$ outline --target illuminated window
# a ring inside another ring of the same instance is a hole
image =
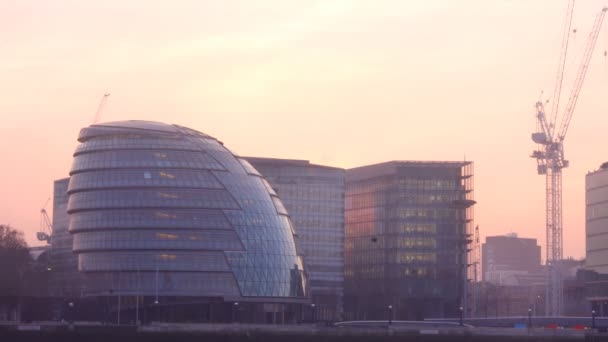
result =
[[[173,234],[161,233],[157,233],[156,236],[157,238],[162,239],[177,239],[178,237],[178,235]]]
[[[158,257],[161,260],[174,260],[178,257],[174,254],[159,254]]]
[[[171,214],[163,212],[156,212],[155,215],[158,218],[162,218],[167,219],[171,218],[174,219],[178,217],[174,214]]]
[[[177,199],[179,198],[179,196],[175,194],[171,194],[162,192],[158,192],[158,196],[162,198],[166,198]]]
[[[164,172],[160,172],[159,175],[164,178],[173,179],[177,178],[176,177],[175,175],[168,173]]]

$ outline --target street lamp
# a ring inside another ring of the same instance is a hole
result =
[[[388,316],[389,314],[388,320],[388,324],[390,325],[392,324],[392,320],[393,312],[392,314],[393,307],[392,305],[388,305]]]
[[[69,312],[68,322],[71,323],[74,321],[74,313],[73,311],[74,307],[74,303],[70,301],[68,304],[69,310],[68,314]]]
[[[532,308],[529,308],[528,311],[528,328],[532,328]]]
[[[239,302],[234,302],[233,305],[233,322],[238,322],[238,312]]]
[[[595,330],[595,323],[596,311],[594,310],[592,310],[592,330]]]
[[[459,308],[460,317],[459,324],[461,326],[463,326],[463,315],[464,309],[461,305]]]
[[[312,322],[315,323],[315,312],[316,304],[312,303],[311,305],[312,313]]]

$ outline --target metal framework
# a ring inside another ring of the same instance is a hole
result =
[[[46,206],[50,200],[50,197],[45,203],[44,207],[40,211],[40,219],[39,230],[36,235],[39,241],[45,241],[50,244],[50,240],[52,233],[52,224],[50,219],[46,210]]]
[[[563,144],[588,68],[593,51],[599,35],[600,29],[608,7],[602,9],[596,17],[594,24],[587,41],[584,52],[568,102],[559,126],[559,131],[555,132],[559,107],[559,100],[562,84],[574,3],[574,0],[570,0],[568,7],[565,29],[562,44],[562,50],[553,102],[551,121],[547,120],[543,103],[539,101],[536,104],[537,132],[532,134],[532,140],[540,146],[534,151],[531,157],[537,159],[537,173],[546,176],[546,260],[547,268],[546,313],[553,316],[561,315],[563,305],[563,298],[562,279],[559,264],[563,257],[562,190],[562,169],[569,166],[569,162],[564,159],[564,149]]]
[[[109,96],[110,96],[110,93],[105,93],[102,97],[99,104],[93,120],[93,124],[99,123],[98,122],[101,116],[101,114]]]

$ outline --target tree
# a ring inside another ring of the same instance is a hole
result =
[[[31,259],[29,253],[27,244],[23,237],[23,233],[15,229],[8,225],[0,225],[0,297],[12,297],[21,295],[25,286],[24,276],[28,271]]]

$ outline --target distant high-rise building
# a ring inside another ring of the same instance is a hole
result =
[[[490,236],[486,237],[486,242],[482,244],[482,263],[483,281],[490,282],[499,285],[519,285],[520,281],[519,278],[525,278],[529,276],[536,276],[542,273],[541,262],[541,249],[536,239],[528,238],[520,238],[513,234],[502,236]]]
[[[608,204],[608,163],[604,163],[599,169],[586,175],[586,269],[588,274],[587,279],[587,297],[592,303],[597,312],[603,316],[608,314]]]
[[[336,320],[341,319],[344,273],[344,169],[312,164],[309,161],[250,157],[247,159],[268,181],[281,198],[294,224],[297,235],[296,243],[299,251],[303,254],[309,277],[309,285],[311,296],[311,303],[315,304],[315,320]]]
[[[473,221],[473,162],[435,162],[393,161],[346,170],[345,229],[345,309],[348,319],[387,319],[389,313],[395,319],[420,319],[432,317],[458,317],[462,308],[467,315],[467,268]]]
[[[78,257],[72,252],[73,240],[73,236],[68,232],[69,219],[67,211],[68,201],[68,195],[67,191],[70,178],[65,178],[54,181],[53,209],[52,226],[53,230],[51,236],[50,242],[51,246],[50,250],[51,280],[51,295],[58,297],[71,297],[80,296],[82,288],[81,284],[80,275],[78,271]]]

